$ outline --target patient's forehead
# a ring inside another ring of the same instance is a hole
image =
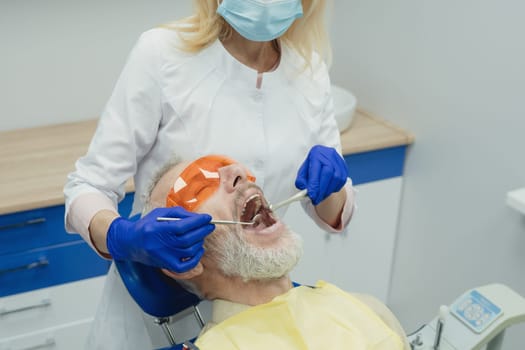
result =
[[[150,202],[156,207],[164,207],[166,203],[166,197],[168,193],[173,185],[175,181],[180,174],[191,162],[187,161],[176,164],[172,167],[163,174],[152,189],[150,197]]]

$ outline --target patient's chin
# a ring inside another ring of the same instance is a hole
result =
[[[253,242],[251,238],[241,234],[233,232],[225,233],[219,243],[218,255],[219,267],[225,275],[232,276],[237,276],[241,278],[245,281],[254,280],[272,280],[280,278],[288,274],[296,265],[302,255],[302,240],[300,236],[286,228],[282,233],[278,235],[278,240],[271,245],[261,245]]]

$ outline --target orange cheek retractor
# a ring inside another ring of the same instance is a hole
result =
[[[186,167],[175,181],[168,194],[166,200],[166,207],[180,206],[189,211],[194,211],[219,188],[220,183],[219,168],[238,163],[227,157],[216,155],[211,155],[199,158]],[[246,174],[248,181],[255,182],[255,177],[247,171]]]

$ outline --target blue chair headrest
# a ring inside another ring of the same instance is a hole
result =
[[[128,291],[137,304],[148,314],[155,317],[168,317],[177,313],[189,307],[199,304],[200,298],[185,289],[173,279],[163,274],[159,268],[131,261],[114,261],[122,280]],[[131,220],[139,220],[140,214],[129,218]]]
[[[154,267],[131,261],[115,261],[116,266],[123,281],[128,291],[137,304],[141,307],[144,312],[155,317],[167,317],[175,314],[191,306],[199,304],[200,298],[185,289],[173,279],[163,274],[159,268]]]

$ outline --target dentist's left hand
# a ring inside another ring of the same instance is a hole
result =
[[[295,183],[296,187],[301,190],[306,188],[309,196],[313,204],[317,205],[333,193],[339,191],[346,183],[348,176],[348,172],[346,164],[341,155],[333,148],[320,145],[316,145],[310,150],[306,159],[300,167]]]
[[[216,228],[210,222],[212,218],[207,214],[200,214],[189,212],[181,207],[172,207],[170,208],[156,208],[144,217],[137,221],[132,221],[119,217],[112,221],[109,227],[106,240],[108,250],[114,260],[130,260],[180,273],[188,272],[197,266],[204,252],[203,244],[204,238]],[[156,217],[177,217],[182,219],[177,221],[157,221]]]

